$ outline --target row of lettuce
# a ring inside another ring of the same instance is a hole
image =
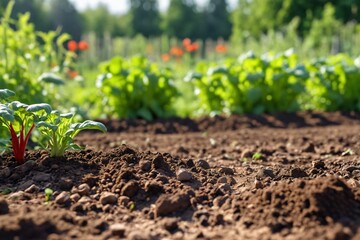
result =
[[[337,111],[360,111],[360,64],[359,59],[353,59],[345,55],[341,54],[311,61],[300,61],[295,53],[290,50],[280,54],[272,54],[268,53],[258,57],[251,52],[242,55],[237,59],[227,59],[220,63],[198,63],[194,71],[190,72],[185,76],[183,84],[188,84],[195,97],[191,99],[196,102],[197,106],[193,116],[212,114],[256,114],[280,112],[292,112],[304,110]],[[102,101],[102,112],[108,116],[122,118],[137,117],[149,119],[166,117],[170,114],[176,114],[176,99],[185,95],[174,83],[174,72],[167,68],[163,68],[141,57],[135,57],[131,59],[114,58],[101,66],[102,74],[98,76],[97,85]]]

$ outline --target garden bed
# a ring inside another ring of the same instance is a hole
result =
[[[44,151],[31,151],[26,155],[27,163],[18,167],[11,154],[4,154],[0,165],[0,190],[3,194],[0,198],[0,239],[101,239],[329,239],[360,239],[360,119],[358,114],[304,112],[306,113],[205,118],[196,120],[172,119],[152,122],[136,121],[104,121],[110,131],[105,134],[93,132],[81,133],[75,141],[87,148],[79,152],[68,152],[64,158],[52,158]],[[53,190],[50,201],[46,201],[44,191],[46,187]]]

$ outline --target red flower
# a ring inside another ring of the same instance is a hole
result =
[[[67,47],[69,51],[74,52],[77,50],[78,46],[75,40],[71,40],[67,43]]]
[[[223,44],[218,44],[215,49],[217,53],[225,53],[227,50],[226,46]]]
[[[165,53],[161,55],[162,61],[166,62],[170,60],[170,55],[166,53]]]
[[[89,49],[89,44],[85,41],[83,40],[79,42],[78,45],[78,49],[81,51],[85,51]]]
[[[77,71],[69,69],[67,72],[67,76],[72,79],[74,79],[79,75]]]
[[[186,39],[183,39],[182,43],[184,44],[182,45],[186,47],[191,44],[191,40],[189,38],[184,38]]]
[[[183,55],[183,51],[180,47],[174,46],[176,47],[172,47],[170,50],[170,54],[176,57],[181,57]]]
[[[191,44],[186,46],[186,51],[192,53],[192,52],[196,52],[198,50],[199,46],[197,43],[193,43]]]

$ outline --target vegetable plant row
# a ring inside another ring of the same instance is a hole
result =
[[[40,134],[38,145],[42,146],[50,151],[50,156],[56,157],[60,157],[64,155],[66,150],[73,149],[80,149],[80,147],[73,142],[73,139],[80,131],[88,129],[99,130],[105,132],[106,128],[103,124],[95,121],[87,120],[81,123],[73,123],[72,120],[74,115],[73,113],[61,114],[58,110],[53,110],[49,104],[43,103],[27,105],[18,101],[10,101],[8,100],[16,94],[12,91],[7,89],[0,89],[0,124],[7,129],[11,140],[11,145],[14,155],[15,160],[20,164],[24,163],[25,159],[25,151],[31,132],[36,128],[39,130]],[[5,138],[1,142],[5,148],[5,150],[10,147]]]
[[[360,111],[360,64],[359,59],[354,59],[342,54],[331,56],[325,59],[319,59],[312,61],[300,61],[294,51],[290,50],[280,54],[265,54],[259,57],[250,52],[241,56],[237,59],[227,59],[220,63],[198,63],[194,71],[189,72],[184,79],[183,84],[189,84],[194,94],[193,100],[197,102],[197,109],[193,116],[211,114],[251,113],[255,114],[279,112],[292,112],[302,110],[312,110],[333,111],[337,110],[354,111]],[[172,82],[175,74],[168,68],[162,68],[155,64],[150,64],[147,59],[140,57],[135,57],[131,59],[124,59],[117,57],[102,65],[102,73],[98,78],[97,85],[103,100],[102,104],[107,115],[124,118],[139,117],[149,119],[167,116],[176,113],[176,107],[173,103],[177,96],[184,97],[187,93],[180,91]]]
[[[252,113],[291,112],[310,109],[315,110],[332,111],[336,110],[355,111],[360,111],[360,67],[357,60],[341,54],[318,60],[299,62],[297,55],[290,50],[281,54],[274,55],[268,54],[257,56],[250,52],[235,59],[226,60],[220,67],[214,64],[198,64],[195,71],[187,75],[186,80],[192,83],[195,92],[198,97],[201,113],[217,112],[230,113]]]

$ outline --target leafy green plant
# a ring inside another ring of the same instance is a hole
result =
[[[227,60],[220,66],[212,64],[207,65],[203,63],[197,66],[197,71],[189,74],[185,79],[193,84],[195,93],[199,97],[200,114],[207,113],[254,113],[258,114],[266,112],[273,112],[280,111],[287,112],[299,110],[299,98],[305,91],[305,84],[304,80],[308,78],[308,73],[303,65],[298,63],[296,54],[291,51],[288,51],[278,55],[268,54],[259,57],[250,52],[241,56],[236,60]]]
[[[5,12],[0,20],[0,78],[0,88],[7,89],[23,94],[19,95],[17,100],[31,104],[45,102],[55,104],[60,98],[59,86],[64,84],[65,80],[57,81],[66,75],[66,71],[73,62],[74,53],[67,51],[64,47],[64,43],[71,37],[67,34],[60,34],[60,31],[40,32],[36,32],[33,24],[29,23],[30,15],[29,13],[20,14],[18,19],[12,19],[11,16],[12,9],[15,1],[11,0],[8,4]]]
[[[23,164],[25,160],[25,152],[28,141],[31,133],[35,126],[35,122],[44,119],[51,111],[50,105],[44,103],[40,104],[36,104],[28,105],[17,101],[7,103],[7,102],[0,104],[0,124],[5,127],[9,131],[11,138],[11,144],[15,159],[19,164]],[[0,97],[5,98],[14,94],[13,92],[5,89],[0,91]]]
[[[45,147],[50,149],[50,155],[58,157],[63,156],[66,150],[73,149],[81,149],[78,145],[73,142],[74,137],[80,132],[84,130],[98,130],[103,132],[107,131],[106,127],[101,123],[90,120],[85,121],[80,123],[73,123],[73,119],[74,115],[73,113],[62,114],[57,110],[51,112],[44,121],[37,121],[36,125],[38,129],[45,138]]]
[[[359,59],[353,59],[346,55],[342,54],[338,54],[324,59],[320,59],[310,62],[307,67],[309,70],[311,75],[309,81],[307,81],[306,86],[308,94],[308,99],[305,100],[304,107],[307,109],[315,109],[325,111],[334,111],[338,110],[349,111],[360,111],[360,86],[359,82],[360,74],[360,68]]]
[[[178,93],[172,81],[172,72],[169,68],[161,69],[157,64],[151,64],[145,57],[134,57],[128,60],[118,57],[116,57],[100,66],[102,74],[98,76],[97,82],[97,86],[100,91],[100,95],[103,100],[98,107],[105,114],[109,116],[116,116],[122,118],[141,118],[149,120],[156,118],[165,117],[174,114],[172,103]]]

